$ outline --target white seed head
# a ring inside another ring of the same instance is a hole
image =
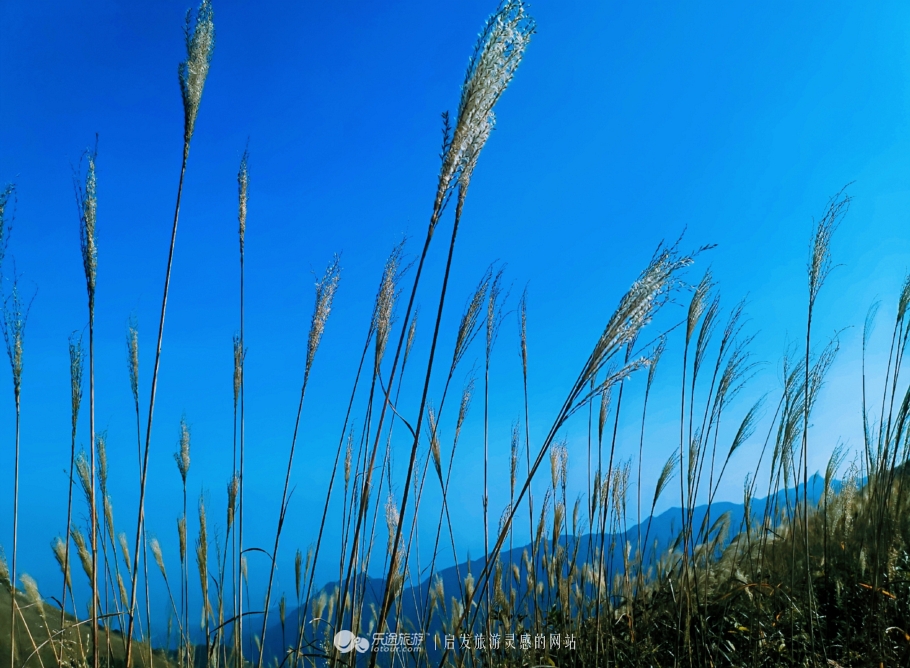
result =
[[[186,15],[185,36],[187,58],[178,66],[178,74],[182,96],[185,117],[184,152],[188,153],[188,147],[192,137],[203,89],[209,70],[215,37],[212,5],[210,0],[202,0],[194,18],[189,10]]]
[[[323,276],[315,285],[316,299],[307,344],[307,355],[305,373],[305,377],[308,377],[329,316],[340,276],[340,259],[336,254]]]

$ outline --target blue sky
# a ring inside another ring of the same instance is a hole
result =
[[[784,349],[804,333],[808,236],[830,197],[851,181],[852,208],[833,241],[836,268],[819,301],[818,339],[841,332],[842,350],[813,423],[811,469],[822,469],[838,438],[859,445],[859,327],[871,302],[882,298],[882,337],[908,262],[907,213],[910,209],[910,36],[906,3],[704,3],[536,2],[529,7],[539,27],[515,79],[497,107],[498,123],[476,170],[459,239],[441,346],[448,356],[463,302],[490,262],[505,264],[513,300],[528,285],[532,441],[539,442],[613,308],[662,239],[676,239],[685,228],[684,247],[717,243],[688,275],[694,283],[709,264],[727,305],[747,297],[755,360],[766,362],[734,410],[744,413],[750,399],[779,387],[777,368]],[[273,533],[303,367],[314,277],[340,251],[343,275],[305,406],[289,517],[279,561],[283,588],[292,588],[291,555],[311,542],[384,257],[406,235],[418,253],[434,195],[441,111],[456,109],[464,67],[491,2],[283,3],[267,6],[223,0],[215,4],[217,43],[190,156],[169,305],[152,444],[149,526],[174,564],[180,483],[173,457],[181,414],[193,428],[190,498],[210,489],[210,514],[220,524],[231,457],[231,338],[237,329],[236,171],[249,140],[251,183],[247,244],[247,427],[250,461],[246,502],[258,512],[248,543],[266,546]],[[10,252],[26,286],[38,289],[26,332],[22,435],[20,564],[55,591],[58,578],[48,542],[65,529],[69,420],[67,336],[87,321],[72,174],[83,150],[99,138],[99,268],[96,336],[97,426],[108,431],[115,515],[122,530],[131,526],[136,500],[135,426],[125,360],[124,327],[132,314],[140,321],[142,401],[145,405],[180,157],[183,119],[175,66],[183,58],[182,25],[186,2],[4,3],[0,11],[0,181],[18,184],[18,204]],[[506,318],[492,370],[491,459],[501,479],[507,466],[510,425],[523,414],[514,315]],[[481,404],[477,400],[458,457],[456,540],[464,553],[480,554]],[[655,391],[642,487],[649,499],[658,469],[671,450],[679,370],[671,353]],[[0,412],[0,544],[10,550],[13,413],[9,371],[3,370]],[[729,471],[722,498],[737,501],[760,444],[750,443]],[[583,424],[568,429],[572,489],[585,490]],[[419,302],[430,305],[442,275],[443,245],[436,242]],[[637,451],[636,409],[621,430],[620,455]],[[508,499],[501,486],[490,494],[495,518]],[[428,317],[414,354],[426,360]],[[418,373],[404,401],[415,412]],[[884,340],[876,339],[871,360],[881,362]],[[482,351],[470,351],[457,383]],[[79,441],[86,445],[88,420],[83,410]]]

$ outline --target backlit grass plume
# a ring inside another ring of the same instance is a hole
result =
[[[15,203],[15,185],[9,183],[0,193],[0,268],[2,268],[12,226],[11,222],[12,216],[9,210],[11,205],[11,201]]]
[[[187,11],[185,28],[186,58],[178,67],[178,73],[183,103],[185,121],[184,140],[185,146],[184,151],[188,152],[193,133],[205,82],[209,71],[215,38],[212,3],[208,0],[202,0],[194,18],[191,11]]]
[[[305,384],[308,379],[316,353],[322,338],[327,320],[332,307],[334,296],[337,289],[340,277],[340,258],[336,255],[328,266],[324,275],[317,282],[315,286],[315,305],[307,341],[307,351],[305,371]]]
[[[76,185],[78,202],[80,210],[80,239],[82,256],[90,307],[94,302],[97,274],[97,251],[96,230],[97,208],[97,181],[95,165],[97,156],[97,149],[86,153],[87,169],[83,186],[77,181]]]
[[[486,141],[494,124],[493,108],[512,79],[535,29],[534,20],[525,12],[525,3],[521,0],[506,0],[488,20],[480,34],[469,62],[462,88],[454,130],[444,145],[443,160],[436,199],[437,209],[441,207],[451,186],[457,176],[465,191],[478,156]]]

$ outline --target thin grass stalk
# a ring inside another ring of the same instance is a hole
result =
[[[456,208],[455,219],[438,305],[437,315],[430,350],[423,390],[409,460],[408,469],[405,477],[404,490],[399,512],[401,516],[405,515],[416,458],[420,432],[426,408],[430,381],[436,349],[455,245],[464,202],[467,191],[465,186],[460,186]],[[388,574],[385,582],[383,598],[378,621],[378,630],[384,629],[385,618],[391,603],[393,578],[397,567],[397,558],[403,523],[399,522],[396,526],[392,549]],[[375,655],[370,660],[370,668],[375,665]],[[404,561],[406,570],[407,554]]]
[[[95,163],[97,156],[97,135],[95,149],[85,154],[87,165],[84,187],[76,179],[75,184],[77,204],[79,212],[81,250],[86,283],[88,306],[89,350],[89,412],[90,434],[90,518],[91,534],[90,538],[92,567],[91,577],[92,599],[91,606],[92,628],[92,648],[94,668],[99,668],[98,607],[100,603],[97,578],[98,564],[98,518],[95,492],[96,482],[96,455],[94,415],[94,313],[97,270],[96,220],[97,210],[97,184],[95,172]]]
[[[831,270],[830,247],[831,238],[840,220],[845,213],[850,201],[848,196],[842,197],[843,189],[829,203],[827,212],[816,227],[808,268],[808,303],[805,346],[805,365],[802,446],[802,458],[804,497],[803,518],[804,543],[806,564],[805,570],[808,599],[810,641],[813,657],[815,653],[815,635],[813,589],[811,574],[808,515],[808,437],[810,401],[809,397],[811,341],[812,324],[815,304],[820,290]]]
[[[243,549],[244,510],[245,429],[245,388],[244,377],[246,348],[244,338],[245,308],[244,273],[245,253],[245,235],[247,218],[249,183],[248,150],[244,150],[238,173],[238,229],[239,251],[239,336],[234,348],[234,467],[237,471],[238,461],[237,449],[238,433],[237,415],[239,398],[239,457],[238,512],[235,551],[233,556],[234,590],[236,622],[233,635],[236,659],[238,668],[243,668],[243,595],[241,565]]]
[[[331,309],[340,274],[339,259],[336,255],[323,276],[316,284],[316,300],[307,345],[307,352],[304,376],[292,438],[281,501],[274,546],[271,555],[270,571],[266,592],[259,655],[257,665],[261,668],[263,664],[269,607],[280,538],[287,509],[291,475],[302,411],[313,362]]]
[[[76,448],[76,436],[79,410],[82,398],[82,379],[84,363],[84,355],[81,336],[77,339],[74,333],[70,335],[69,343],[70,376],[71,382],[71,453],[69,473],[67,503],[67,526],[64,544],[64,552],[63,563],[65,575],[69,568],[69,556],[70,534],[72,519],[72,498]],[[67,577],[64,577],[64,584],[61,599],[61,617],[60,626],[62,630],[65,626],[65,619],[67,584]]]
[[[183,149],[162,298],[162,303],[152,376],[140,486],[137,528],[133,554],[138,554],[143,528],[149,454],[166,311],[178,226],[180,206],[191,141],[214,46],[214,29],[213,12],[210,0],[202,0],[193,21],[189,11],[186,18],[185,36],[187,56],[178,69],[184,112],[184,126]],[[130,610],[127,638],[126,665],[131,666],[134,616],[138,578],[138,559],[134,559],[134,566],[131,579]]]

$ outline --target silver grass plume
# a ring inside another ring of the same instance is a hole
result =
[[[186,516],[181,516],[177,522],[179,545],[180,558],[181,562],[185,562],[186,558],[187,543],[186,524]]]
[[[96,445],[98,456],[98,468],[100,489],[102,496],[106,496],[107,492],[108,466],[106,451],[106,433],[101,433],[96,435]]]
[[[664,465],[658,478],[658,479],[652,504],[652,512],[653,514],[653,509],[666,487],[673,478],[676,468],[678,462],[675,454],[670,456]]]
[[[187,57],[178,67],[178,74],[182,97],[185,117],[184,153],[187,154],[192,137],[203,90],[209,69],[215,40],[212,5],[210,0],[202,0],[194,18],[191,11],[186,12],[185,38]]]
[[[302,568],[302,563],[303,559],[302,552],[297,548],[295,555],[295,563],[294,567],[295,573],[295,588],[298,598],[300,597],[301,593],[302,575],[303,577]]]
[[[459,324],[450,372],[452,374],[462,359],[470,344],[479,332],[479,322],[490,284],[493,279],[491,266],[485,272],[468,302]]]
[[[353,448],[353,429],[349,432],[348,436],[345,455],[344,466],[344,479],[346,487],[349,484],[352,470]]]
[[[241,342],[240,336],[235,334],[233,338],[234,371],[233,378],[234,404],[236,409],[239,398],[242,374],[242,369],[244,358],[244,353]]]
[[[152,551],[155,561],[159,568],[162,575],[166,580],[166,571],[160,544],[157,538],[151,538],[149,541],[149,546]]]
[[[15,203],[15,193],[16,187],[12,184],[8,184],[0,193],[0,268],[2,266],[12,227],[11,221],[12,215],[7,216],[7,210],[10,205],[11,200]]]
[[[178,451],[174,453],[174,458],[176,462],[184,484],[186,484],[188,472],[190,467],[190,430],[184,415],[181,419],[179,430]]]
[[[10,578],[10,574],[7,562],[5,556],[0,548],[0,584],[7,587],[11,586]]]
[[[131,389],[135,402],[138,404],[139,362],[138,324],[135,317],[131,317],[128,323],[127,334],[127,348],[129,375]]]
[[[200,494],[198,509],[200,526],[196,546],[196,556],[203,599],[202,620],[202,626],[205,626],[205,622],[211,610],[208,593],[208,563],[207,540],[207,526],[204,496]]]
[[[108,530],[108,534],[113,537],[114,534],[114,523],[112,502],[110,495],[105,495],[103,500],[105,520]]]
[[[523,0],[505,0],[487,22],[480,34],[469,62],[462,87],[455,128],[450,137],[446,134],[435,207],[437,211],[441,209],[455,180],[460,181],[462,189],[466,189],[477,158],[492,128],[494,106],[512,79],[535,28],[534,22],[526,13]]]
[[[118,537],[122,553],[123,558],[126,565],[127,571],[131,571],[131,560],[128,545],[128,540],[126,534],[123,532],[121,532]]]
[[[810,258],[808,265],[810,309],[814,306],[818,293],[832,268],[830,252],[830,245],[833,234],[849,207],[851,198],[843,194],[843,189],[830,200],[825,214],[816,226],[812,242]]]
[[[227,525],[228,531],[233,526],[235,518],[236,506],[236,502],[239,490],[239,474],[234,473],[227,485],[227,496],[228,500],[227,511]]]
[[[31,604],[37,607],[42,618],[45,616],[43,602],[38,589],[36,581],[30,575],[23,573],[19,578],[28,599]]]
[[[409,328],[403,361],[404,364],[406,362],[411,350],[415,336],[419,313],[419,307],[416,307],[414,311],[414,315],[412,316]]]
[[[374,368],[377,374],[387,345],[393,319],[394,306],[398,295],[397,281],[400,276],[399,267],[403,250],[403,241],[393,249],[386,261],[374,308],[372,323],[376,338]]]
[[[510,444],[510,499],[514,499],[516,481],[517,477],[518,461],[519,453],[518,451],[520,439],[519,426],[517,422],[512,425]]]
[[[76,471],[87,502],[92,507],[93,497],[93,491],[91,481],[91,468],[86,454],[84,450],[80,450],[77,454],[75,460]]]
[[[454,443],[457,443],[465,419],[469,410],[474,390],[475,380],[472,376],[463,389],[456,426],[454,439]]]
[[[238,212],[239,234],[240,250],[242,256],[245,249],[245,235],[247,212],[249,178],[248,163],[249,153],[246,149],[242,156],[237,179],[238,183]]]
[[[57,536],[52,544],[52,548],[56,559],[64,576],[66,587],[71,588],[72,586],[71,575],[69,565],[66,558],[66,547],[62,538]],[[3,580],[2,573],[0,573],[0,584]]]
[[[427,410],[428,416],[428,427],[427,427],[430,443],[431,456],[438,476],[442,476],[440,447],[437,429],[437,420],[435,411],[432,406],[428,406]]]
[[[388,550],[390,554],[393,550],[394,539],[400,519],[400,514],[393,494],[389,493],[385,506],[385,516],[388,533]]]
[[[340,258],[336,255],[328,266],[322,278],[318,280],[315,286],[316,298],[307,344],[307,354],[305,372],[305,383],[308,378],[316,352],[320,343],[331,308],[340,277]]]
[[[15,397],[17,402],[21,393],[23,366],[24,334],[31,303],[25,304],[17,280],[14,276],[11,292],[4,302],[0,322],[8,355],[11,365]]]
[[[88,164],[83,188],[77,181],[76,188],[80,219],[80,239],[86,283],[90,307],[94,302],[97,273],[97,254],[96,231],[97,203],[97,182],[95,168],[97,149],[85,154]]]
[[[689,306],[687,315],[686,342],[689,342],[700,319],[705,309],[706,299],[713,285],[710,270],[706,272],[696,288]]]
[[[673,248],[662,247],[658,249],[646,268],[623,297],[596,344],[579,379],[579,391],[591,381],[614,355],[626,345],[635,339],[643,327],[648,324],[656,311],[666,300],[669,294],[677,286],[676,272],[692,264],[693,260],[691,256],[679,256]],[[621,370],[617,373],[620,378],[628,376],[628,371]],[[635,361],[632,366],[645,366],[641,361]]]
[[[88,550],[84,535],[82,533],[75,525],[72,529],[72,536],[77,548],[77,552],[86,575],[91,582],[93,569],[92,560]]]

